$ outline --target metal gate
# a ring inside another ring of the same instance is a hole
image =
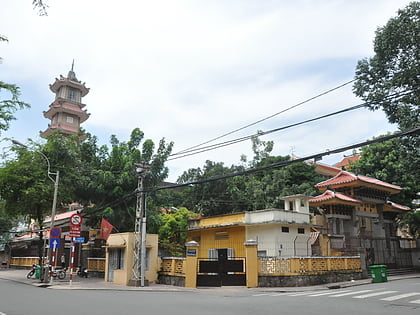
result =
[[[198,263],[197,286],[246,286],[245,258],[241,257],[228,257],[228,248],[224,249],[217,249],[217,257],[206,259],[198,259]]]

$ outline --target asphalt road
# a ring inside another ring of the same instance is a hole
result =
[[[53,314],[63,315],[86,314],[122,314],[181,315],[198,314],[202,315],[247,314],[281,315],[294,314],[333,314],[348,315],[361,314],[366,315],[377,314],[386,315],[405,314],[420,314],[420,278],[415,278],[376,284],[370,284],[340,289],[293,292],[268,292],[251,290],[243,288],[226,287],[214,289],[205,289],[189,292],[116,291],[112,290],[57,290],[37,287],[7,280],[0,280],[0,315],[35,315],[40,314],[44,315]]]

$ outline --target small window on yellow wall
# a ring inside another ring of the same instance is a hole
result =
[[[220,231],[222,232],[216,232],[215,235],[215,240],[220,240],[229,239],[229,235],[228,232],[224,231]]]

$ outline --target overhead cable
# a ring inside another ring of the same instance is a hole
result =
[[[185,149],[171,155],[177,155],[182,154],[191,150],[202,146],[222,138],[237,132],[255,125],[272,118],[278,115],[309,102],[315,99],[325,95],[343,87],[355,81],[355,78],[342,84],[338,86],[323,92],[310,98],[296,104],[287,108],[276,113],[244,126],[236,129],[227,133],[221,135],[199,144]]]

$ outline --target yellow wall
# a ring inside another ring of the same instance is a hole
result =
[[[127,285],[132,277],[132,270],[134,262],[134,233],[118,233],[116,234],[111,234],[107,241],[106,261],[105,268],[105,281],[108,281],[108,271],[109,263],[108,265],[109,255],[108,248],[125,248],[124,269],[114,270],[114,279],[113,283],[123,285]],[[150,250],[149,255],[149,270],[146,271],[146,279],[151,283],[156,283],[159,268],[158,251],[158,234],[147,234],[146,243],[146,247]]]
[[[245,227],[241,226],[234,226],[232,227],[216,228],[193,231],[188,231],[188,239],[189,241],[193,240],[199,242],[198,255],[199,258],[208,258],[208,249],[234,248],[234,253],[235,257],[245,257],[245,249],[244,245],[245,239]],[[216,239],[221,238],[223,239]]]
[[[234,224],[243,223],[245,219],[245,213],[236,213],[238,214],[234,214],[215,216],[211,217],[203,218],[200,219],[199,227],[207,227],[218,226],[228,224]]]

